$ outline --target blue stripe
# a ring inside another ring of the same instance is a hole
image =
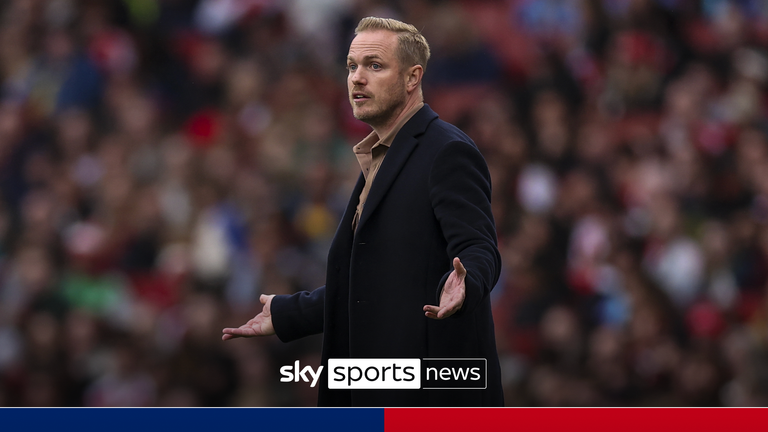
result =
[[[171,432],[175,431],[186,432],[246,432],[267,431],[271,432],[294,431],[317,431],[354,432],[361,431],[384,432],[384,409],[324,408],[1,408],[0,413],[0,429],[4,432],[56,432],[61,431],[94,432],[147,432],[154,431]]]

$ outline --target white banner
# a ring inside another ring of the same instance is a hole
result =
[[[328,389],[421,389],[421,359],[329,359],[328,366]]]

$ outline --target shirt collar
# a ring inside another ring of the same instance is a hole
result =
[[[355,145],[353,149],[356,154],[365,153],[370,153],[371,149],[379,145],[390,147],[397,134],[408,121],[425,105],[422,101],[420,103],[411,108],[395,125],[385,136],[380,139],[374,130],[366,137],[356,145]]]

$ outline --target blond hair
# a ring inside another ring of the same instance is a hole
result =
[[[425,38],[418,30],[415,26],[391,18],[366,17],[361,20],[355,30],[355,36],[365,31],[378,30],[386,30],[397,34],[398,38],[398,49],[397,56],[402,68],[406,68],[415,65],[420,65],[424,71],[430,56],[430,48]]]

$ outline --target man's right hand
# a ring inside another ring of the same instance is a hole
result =
[[[271,306],[272,298],[276,295],[265,295],[261,294],[259,301],[264,305],[262,312],[257,315],[246,323],[238,328],[227,328],[223,329],[223,333],[222,340],[226,341],[230,339],[242,337],[267,336],[276,334],[274,328],[271,315]]]

